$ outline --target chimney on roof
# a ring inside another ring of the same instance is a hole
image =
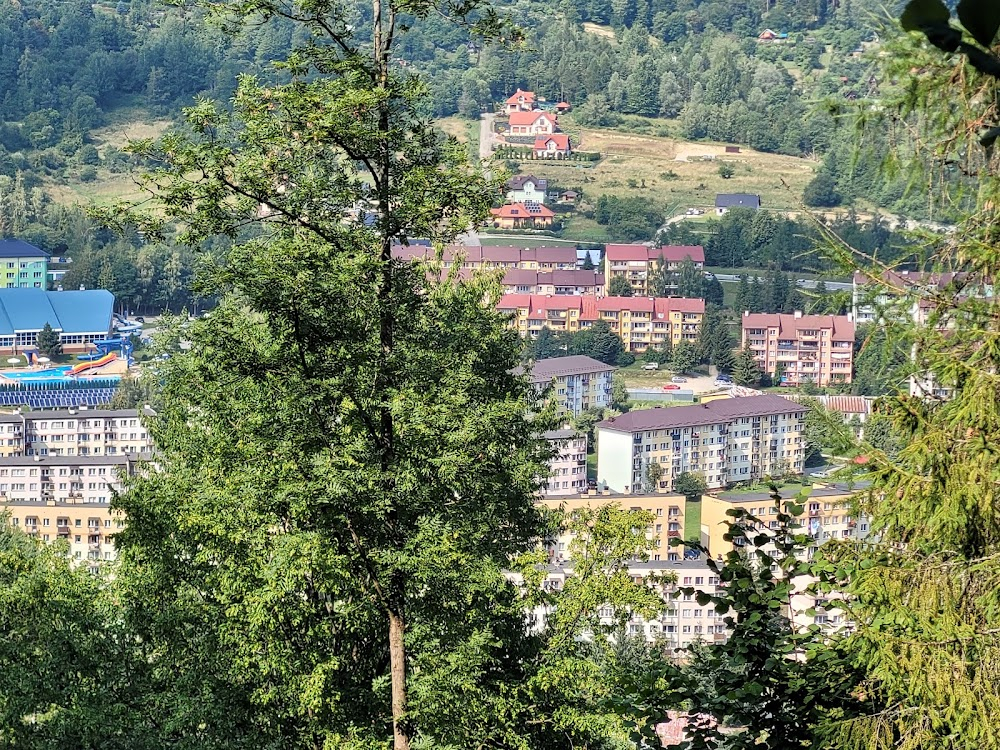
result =
[[[745,310],[743,314],[744,317],[748,317],[750,315],[750,311],[749,310]]]
[[[801,319],[803,314],[801,310],[797,310],[793,312],[793,315],[794,319]]]

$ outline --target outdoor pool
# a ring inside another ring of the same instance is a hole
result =
[[[85,382],[91,378],[71,377],[67,375],[72,366],[62,366],[43,370],[14,370],[0,372],[3,378],[21,384],[48,384]],[[120,375],[102,375],[99,380],[120,380]]]

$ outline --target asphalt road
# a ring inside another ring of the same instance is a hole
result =
[[[853,283],[843,282],[823,281],[828,291],[836,291],[849,290],[853,289]],[[735,283],[739,281],[739,276],[731,274],[713,274],[721,283]],[[798,287],[809,289],[814,289],[820,280],[804,279],[799,279],[795,281]]]

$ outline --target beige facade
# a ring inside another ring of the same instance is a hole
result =
[[[654,520],[647,528],[647,537],[654,543],[649,557],[652,563],[681,561],[684,552],[681,548],[671,547],[671,540],[683,538],[685,518],[685,500],[681,495],[662,493],[628,495],[594,492],[586,494],[580,494],[564,497],[546,497],[541,500],[542,504],[551,509],[562,509],[568,513],[587,508],[599,508],[613,503],[626,510],[645,510],[653,516]],[[569,545],[572,538],[567,532],[550,541],[549,556],[554,564],[560,564],[568,560]]]
[[[151,451],[152,442],[137,410],[68,409],[62,410],[0,414],[0,456],[110,456]]]
[[[109,456],[35,456],[0,457],[0,511],[9,514],[8,523],[45,542],[66,541],[72,557],[96,572],[100,564],[114,559],[116,555],[113,534],[123,527],[123,517],[110,509],[111,498],[122,488],[122,479],[134,471],[139,457],[121,455]]]
[[[598,320],[605,320],[613,332],[620,336],[627,350],[634,353],[644,352],[649,346],[660,346],[668,341],[675,345],[684,340],[694,344],[698,339],[704,314],[704,301],[700,299],[676,298],[596,297],[585,295],[562,295],[546,296],[523,294],[505,294],[498,303],[497,308],[511,315],[509,325],[523,337],[535,338],[545,326],[555,332],[573,332],[585,329]]]
[[[850,316],[807,315],[797,312],[793,314],[762,314],[744,313],[742,320],[742,346],[750,349],[761,371],[780,378],[780,384],[795,385],[810,382],[822,387],[837,383],[850,383],[852,378],[855,337],[855,326]]]
[[[649,283],[652,274],[660,269],[661,263],[669,270],[676,270],[684,260],[689,259],[699,268],[704,268],[704,250],[702,246],[664,246],[657,248],[639,244],[608,244],[605,249],[604,266],[605,276],[608,283],[615,277],[624,277],[632,285],[634,295],[645,296],[653,293]]]
[[[730,484],[758,480],[764,477],[802,473],[804,457],[804,415],[808,409],[783,398],[771,394],[739,398],[721,399],[693,406],[636,410],[603,421],[597,425],[598,480],[617,492],[634,492],[649,485],[651,464],[657,464],[660,470],[659,487],[669,489],[680,474],[688,472],[703,476],[709,489],[723,488]]]

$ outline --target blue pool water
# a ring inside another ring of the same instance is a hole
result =
[[[63,366],[44,370],[31,371],[27,370],[2,372],[2,378],[24,384],[80,383],[80,379],[66,375],[72,366]],[[101,380],[118,380],[120,375],[103,375]]]

